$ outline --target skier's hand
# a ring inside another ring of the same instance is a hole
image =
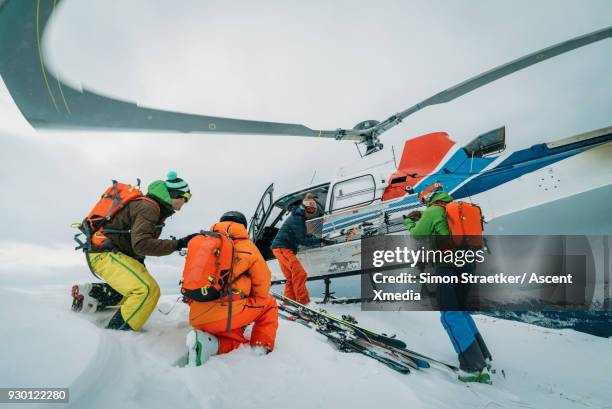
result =
[[[403,215],[403,218],[406,219],[410,219],[414,221],[418,221],[421,217],[422,216],[422,212],[417,210],[415,210],[406,215]]]
[[[176,240],[177,244],[176,251],[179,251],[187,247],[188,242],[194,237],[198,235],[200,233],[194,233],[181,238]]]

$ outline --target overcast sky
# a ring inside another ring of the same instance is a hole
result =
[[[608,1],[370,1],[259,2],[128,0],[116,1],[64,0],[43,41],[50,68],[68,83],[147,106],[208,115],[298,123],[317,129],[349,128],[365,119],[382,119],[463,80],[528,53],[612,24],[612,4]],[[0,84],[0,160],[3,165],[0,242],[0,263],[7,265],[45,260],[46,255],[73,260],[71,223],[83,218],[112,178],[133,182],[139,176],[146,185],[172,169],[189,182],[195,198],[168,223],[167,234],[183,235],[210,225],[226,210],[239,209],[250,216],[265,186],[275,181],[278,194],[305,186],[317,170],[316,182],[333,177],[337,166],[359,158],[351,142],[290,137],[33,131],[20,115],[4,85]],[[605,40],[527,69],[452,102],[419,112],[383,136],[386,149],[370,160],[387,161],[391,144],[400,152],[404,139],[433,131],[446,131],[461,144],[497,126],[506,125],[509,150],[612,125],[612,40]]]

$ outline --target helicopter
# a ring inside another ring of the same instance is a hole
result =
[[[356,171],[342,169],[330,180],[301,188],[275,198],[273,183],[265,190],[249,224],[249,234],[267,260],[273,259],[270,245],[284,218],[308,193],[312,194],[319,208],[317,216],[308,222],[309,233],[326,240],[327,246],[302,249],[297,255],[309,273],[309,280],[325,280],[327,296],[331,278],[361,274],[360,259],[360,243],[363,238],[384,234],[400,234],[404,232],[402,215],[419,208],[418,192],[438,181],[454,198],[478,203],[489,223],[536,207],[554,203],[611,186],[610,161],[612,157],[612,126],[508,152],[506,148],[506,128],[501,127],[474,137],[472,141],[460,147],[446,132],[433,132],[406,140],[398,163],[387,162]],[[199,115],[148,108],[129,102],[104,96],[86,89],[78,90],[67,85],[46,68],[40,43],[47,24],[61,0],[25,1],[5,0],[0,5],[0,73],[23,117],[36,129],[97,129],[145,130],[214,133],[277,135],[324,138],[355,142],[361,148],[360,153],[364,158],[382,150],[381,136],[410,116],[428,107],[450,102],[468,93],[518,71],[576,49],[612,37],[611,26],[536,51],[461,82],[383,120],[364,120],[349,129],[317,130],[299,124],[246,120]],[[518,188],[523,194],[515,195]]]
[[[309,233],[326,239],[326,246],[301,249],[297,256],[309,273],[309,280],[325,280],[329,286],[329,279],[361,274],[361,239],[384,234],[405,234],[403,215],[423,207],[417,196],[420,191],[436,182],[440,182],[455,199],[473,202],[480,206],[488,224],[523,211],[551,204],[570,198],[580,201],[580,194],[611,185],[610,162],[612,155],[612,126],[511,152],[505,152],[505,127],[496,129],[478,136],[464,146],[460,146],[444,132],[431,133],[407,140],[398,167],[394,171],[387,163],[354,173],[340,173],[329,182],[314,184],[273,199],[273,184],[266,189],[251,220],[249,233],[266,259],[273,259],[270,246],[282,222],[293,206],[299,205],[307,193],[311,193],[319,208],[317,216],[306,223]],[[486,234],[496,234],[495,229],[488,226],[484,229]]]

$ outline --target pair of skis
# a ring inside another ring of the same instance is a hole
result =
[[[315,310],[276,293],[270,292],[279,302],[279,312],[282,318],[300,323],[310,328],[314,328],[336,346],[339,350],[347,352],[357,352],[376,360],[397,371],[405,374],[417,369],[429,368],[433,364],[457,372],[457,367],[437,360],[406,348],[406,344],[397,338],[378,333],[362,327],[351,316],[336,317],[323,310]]]

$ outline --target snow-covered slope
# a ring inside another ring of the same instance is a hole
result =
[[[96,318],[72,313],[69,309],[68,288],[38,293],[0,289],[0,340],[0,387],[70,387],[70,406],[77,408],[176,408],[195,407],[220,409],[240,407],[259,408],[363,408],[382,407],[436,408],[604,408],[612,401],[609,374],[612,367],[612,338],[604,339],[568,330],[552,330],[521,323],[480,316],[477,321],[493,353],[495,366],[505,371],[506,379],[497,373],[493,386],[457,382],[451,373],[433,368],[402,376],[366,356],[338,352],[320,335],[299,324],[280,320],[276,351],[266,356],[258,356],[246,347],[225,355],[213,357],[203,368],[178,368],[171,365],[184,351],[184,337],[188,330],[186,305],[175,303],[177,296],[164,296],[159,304],[160,310],[171,313],[165,315],[156,311],[141,333],[127,333],[102,330],[96,323]],[[351,314],[357,317],[362,325],[385,332],[394,332],[413,349],[453,363],[456,359],[436,313],[362,312],[357,305],[344,306],[326,306],[330,312]]]

